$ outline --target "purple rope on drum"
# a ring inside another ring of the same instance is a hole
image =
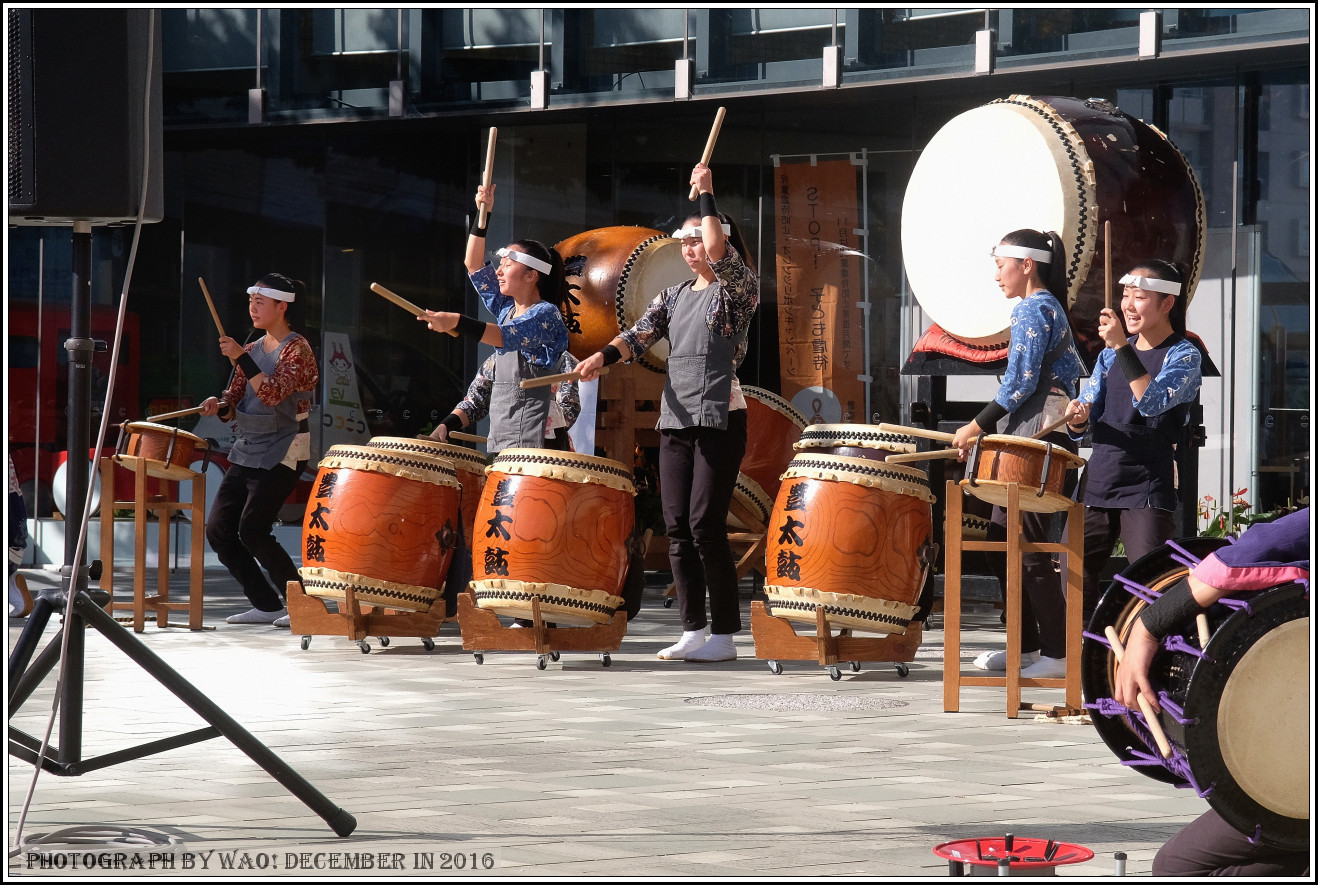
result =
[[[1119,583],[1123,585],[1132,595],[1150,605],[1158,599],[1158,595],[1143,585],[1129,579],[1120,574],[1113,577]]]
[[[1211,662],[1212,658],[1196,647],[1187,642],[1180,634],[1172,634],[1163,639],[1162,646],[1167,652],[1185,652],[1203,660],[1207,660]]]

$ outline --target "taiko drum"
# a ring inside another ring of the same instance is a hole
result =
[[[740,472],[751,478],[771,501],[777,496],[781,475],[795,455],[793,447],[806,428],[805,418],[791,403],[770,391],[743,385],[741,389],[747,405],[747,445],[740,467]]]
[[[125,455],[142,458],[145,462],[147,475],[168,480],[186,480],[194,478],[199,473],[191,468],[194,451],[207,449],[208,444],[204,439],[174,427],[147,422],[129,422],[122,425],[120,441],[116,453],[116,460]],[[120,461],[126,466],[132,463]]]
[[[374,437],[369,444],[371,448],[383,451],[426,454],[449,462],[454,469],[461,488],[460,500],[462,531],[465,543],[470,549],[474,523],[481,493],[484,488],[487,459],[485,455],[468,447],[443,442],[426,437],[410,438],[388,437]]]
[[[622,331],[631,327],[641,318],[652,300],[664,289],[694,277],[683,257],[680,242],[655,229],[631,226],[615,226],[586,231],[556,244],[555,248],[563,259],[568,296],[563,315],[568,328],[571,354],[581,359],[599,351]],[[638,357],[637,362],[655,372],[665,372],[669,344],[664,339]]]
[[[302,582],[307,595],[343,600],[349,586],[361,604],[411,611],[428,611],[441,594],[459,532],[459,485],[453,466],[442,459],[426,454],[382,451],[366,446],[334,445],[320,463],[304,517]]]
[[[793,459],[783,478],[766,537],[766,591],[771,615],[815,626],[817,607],[823,607],[832,625],[879,633],[904,633],[914,613],[932,558],[932,496],[926,475],[918,469],[859,458],[804,453]]]
[[[477,513],[472,549],[473,589],[478,607],[509,617],[530,618],[533,599],[538,599],[542,618],[560,625],[583,626],[609,623],[622,602],[621,592],[629,561],[627,542],[634,526],[634,489],[631,470],[622,464],[602,457],[541,449],[513,448],[503,450],[490,465]]]
[[[883,461],[891,454],[910,453],[916,450],[915,437],[880,429],[879,425],[851,424],[815,424],[806,427],[794,447],[796,451],[805,453],[837,455]]]
[[[967,493],[995,505],[1007,507],[1010,483],[1019,485],[1019,508],[1031,512],[1058,512],[1068,509],[1073,502],[1064,492],[1065,472],[1082,466],[1085,462],[1079,456],[1048,442],[1010,435],[985,435],[978,438],[967,459],[965,478],[959,483]]]

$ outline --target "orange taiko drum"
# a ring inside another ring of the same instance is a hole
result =
[[[813,424],[805,428],[794,447],[796,451],[805,453],[837,455],[883,461],[891,454],[916,452],[916,442],[914,437],[880,429],[879,425],[853,424]]]
[[[683,258],[680,242],[655,229],[630,226],[615,226],[583,232],[558,243],[555,248],[563,258],[568,295],[564,310],[571,353],[581,360],[600,350],[622,331],[631,327],[642,317],[650,303],[663,289],[693,278],[694,274]],[[655,372],[665,373],[669,345],[665,338],[636,359],[638,363]]]
[[[754,480],[772,502],[778,492],[781,475],[795,455],[793,447],[807,427],[805,417],[789,402],[775,393],[755,387],[741,386],[747,407],[747,445],[739,471]]]
[[[472,535],[476,512],[485,481],[485,471],[488,464],[486,455],[467,447],[435,440],[429,437],[406,438],[392,437],[373,437],[368,445],[372,448],[383,451],[426,454],[448,461],[455,470],[461,489],[460,505],[463,537],[469,549],[472,542]]]
[[[965,478],[959,483],[965,492],[979,499],[1006,508],[1008,503],[1008,486],[1013,483],[1019,484],[1019,506],[1021,510],[1033,512],[1058,512],[1068,509],[1074,503],[1063,491],[1066,471],[1080,468],[1085,462],[1083,458],[1051,443],[1026,437],[1006,435],[980,435],[967,457]]]
[[[728,524],[730,528],[752,532],[763,532],[768,524],[773,506],[773,498],[767,495],[758,483],[744,473],[739,473],[734,488],[728,516]]]
[[[129,422],[121,425],[121,432],[114,459],[127,466],[133,465],[132,461],[122,461],[123,456],[141,457],[145,462],[147,475],[174,481],[191,479],[199,475],[191,466],[195,450],[209,448],[206,440],[178,428],[147,422]]]
[[[369,446],[333,445],[322,459],[307,505],[303,533],[303,568],[299,569],[306,595],[344,600],[346,588],[352,587],[358,603],[408,611],[427,612],[441,595],[459,532],[459,483],[451,463],[427,454],[380,451]]]
[[[591,455],[540,449],[506,448],[491,463],[478,509],[472,549],[473,589],[477,606],[507,617],[531,618],[533,599],[538,599],[542,617],[559,625],[588,626],[609,623],[623,601],[621,593],[629,561],[627,542],[634,526],[634,489],[631,470],[621,463]]]
[[[925,472],[902,464],[889,464],[861,458],[803,453],[794,458],[784,475],[766,537],[766,591],[770,615],[815,626],[817,608],[824,608],[831,625],[878,633],[904,633],[914,613],[935,553],[932,537],[932,496]]]

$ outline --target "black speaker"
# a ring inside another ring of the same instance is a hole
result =
[[[10,224],[126,223],[137,219],[144,186],[147,197],[142,221],[159,221],[163,215],[162,48],[160,10],[93,8],[74,9],[8,9],[9,137],[8,203]]]

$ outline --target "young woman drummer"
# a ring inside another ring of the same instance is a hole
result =
[[[239,582],[254,608],[228,618],[228,623],[289,625],[282,596],[288,581],[299,581],[298,568],[271,532],[281,506],[293,490],[310,457],[309,417],[312,392],[320,379],[314,354],[306,338],[291,329],[288,313],[304,285],[276,272],[263,276],[247,290],[252,326],[266,334],[245,347],[227,336],[219,339],[220,351],[236,363],[232,381],[221,397],[210,397],[201,404],[201,415],[218,415],[223,421],[236,420],[236,439],[228,455],[230,466],[220,485],[206,523],[206,538],[222,563]]]
[[[736,659],[733,637],[742,629],[735,566],[727,536],[727,514],[746,443],[747,413],[736,372],[745,355],[747,328],[759,302],[759,285],[736,227],[715,207],[711,171],[702,163],[692,170],[690,183],[699,189],[699,207],[673,235],[681,241],[683,256],[696,278],[661,291],[637,323],[577,367],[584,381],[596,377],[601,367],[622,360],[631,360],[665,337],[671,344],[659,423],[661,500],[670,544],[670,557],[684,631],[678,642],[658,653],[660,659],[710,662]],[[708,594],[710,620],[705,619]],[[713,635],[704,635],[707,623]]]
[[[1031,437],[1064,414],[1067,402],[1074,395],[1081,368],[1066,313],[1050,289],[1065,291],[1065,265],[1060,236],[1027,229],[1006,234],[993,252],[998,286],[1007,298],[1018,300],[1011,313],[1008,364],[996,396],[974,419],[956,432],[953,444],[965,456],[976,437],[985,432]],[[1020,674],[1027,678],[1053,678],[1065,675],[1065,598],[1049,554],[1034,553],[1022,555],[1022,663],[1027,665]],[[1022,530],[1027,541],[1048,541],[1052,514],[1021,513]],[[979,669],[1006,670],[1006,652],[998,651],[982,654],[974,662]],[[1006,509],[994,506],[989,541],[1006,539]],[[1044,438],[1075,453],[1077,447],[1064,432],[1055,432]],[[1070,494],[1075,475],[1068,470],[1066,494]],[[997,569],[1006,566],[1003,557],[991,557]],[[1005,568],[998,576],[1005,589]]]
[[[510,447],[545,447],[545,428],[551,412],[552,392],[548,386],[522,390],[519,382],[555,372],[568,345],[568,334],[561,312],[565,283],[562,260],[556,251],[535,240],[519,240],[498,251],[499,265],[485,261],[486,228],[478,227],[479,211],[473,219],[464,261],[474,288],[497,321],[489,323],[452,312],[425,311],[418,319],[437,332],[456,331],[495,347],[495,375],[489,403],[490,428],[486,448],[491,455]],[[486,225],[493,209],[495,186],[477,188],[476,204],[486,209]],[[453,412],[442,421],[445,433],[463,428],[462,416]]]
[[[1185,304],[1182,273],[1171,263],[1153,259],[1135,267],[1122,280],[1121,316],[1111,309],[1100,311],[1098,330],[1106,346],[1082,392],[1067,409],[1068,429],[1077,441],[1092,427],[1092,453],[1085,469],[1082,498],[1086,506],[1084,588],[1087,612],[1097,603],[1098,578],[1109,559],[1117,536],[1123,540],[1128,561],[1132,563],[1170,540],[1176,532],[1174,513],[1178,503],[1173,452],[1189,417],[1189,409],[1201,386],[1201,353],[1185,336]]]

